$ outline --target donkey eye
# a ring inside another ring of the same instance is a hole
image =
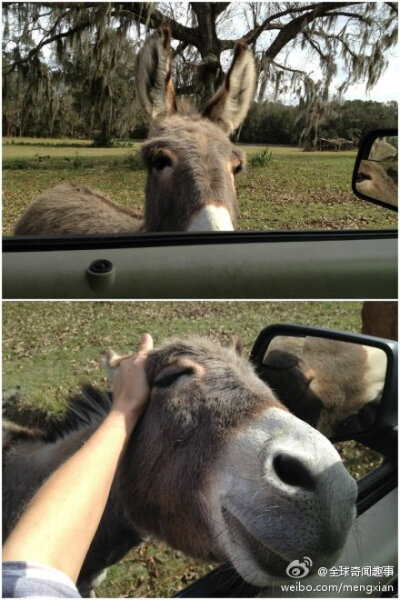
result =
[[[170,157],[168,155],[164,154],[160,154],[155,157],[154,158],[151,163],[152,167],[159,171],[163,170],[164,168],[172,166],[172,161]]]
[[[167,375],[162,376],[153,383],[153,387],[159,387],[163,388],[168,387],[177,381],[181,376],[186,375],[193,375],[193,369],[189,368],[185,368],[185,369],[171,373],[165,374]]]
[[[232,171],[235,176],[243,170],[243,165],[240,161],[240,163],[233,166]]]
[[[356,177],[357,182],[362,182],[366,180],[371,180],[371,176],[368,175],[360,172],[357,175],[357,179]]]

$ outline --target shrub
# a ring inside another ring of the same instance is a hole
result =
[[[81,156],[76,152],[74,157],[72,161],[72,167],[75,169],[80,169],[83,167],[84,163],[82,156]]]
[[[272,152],[270,149],[266,148],[261,152],[252,156],[251,157],[249,161],[250,166],[254,168],[255,167],[264,167],[268,165],[272,158]]]
[[[13,168],[23,170],[28,170],[31,168],[31,164],[26,160],[18,160],[10,164],[10,168]]]
[[[143,169],[143,167],[140,156],[139,152],[135,151],[133,151],[126,155],[123,162],[126,167],[131,170],[139,170]]]

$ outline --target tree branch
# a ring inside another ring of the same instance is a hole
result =
[[[246,43],[250,44],[256,41],[263,31],[281,29],[285,26],[281,24],[272,24],[273,21],[294,12],[303,12],[312,8],[316,5],[314,4],[309,5],[305,5],[300,8],[296,9],[289,9],[276,13],[273,15],[268,17],[259,25],[258,25],[251,30],[242,38]],[[223,50],[225,50],[233,48],[237,40],[235,38],[230,40],[222,40]]]
[[[172,55],[174,58],[184,52],[184,51],[188,45],[188,43],[186,42],[180,42],[177,47],[176,49],[172,49]]]
[[[13,62],[7,70],[2,74],[7,75],[14,71],[16,67],[20,65],[28,62],[36,56],[37,56],[42,48],[51,43],[58,40],[69,36],[76,32],[81,31],[85,29],[91,25],[90,20],[86,20],[80,24],[75,27],[68,30],[52,36],[46,39],[42,39],[36,47],[30,50],[28,54],[24,57]],[[52,29],[53,31],[57,25],[56,23]],[[56,22],[58,23],[60,19]]]
[[[303,13],[308,10],[314,8],[315,4],[311,4],[309,5],[305,5],[300,8],[294,9],[291,8],[277,13],[271,16],[266,18],[262,24],[256,27],[245,35],[243,39],[249,44],[252,43],[258,39],[262,32],[269,28],[268,26],[274,21],[288,14],[293,14],[293,12],[299,12]],[[276,29],[281,29],[285,26],[280,25],[276,25],[271,28]]]
[[[172,36],[176,39],[182,41],[185,45],[192,44],[196,45],[198,41],[197,30],[183,26],[173,19],[167,17],[157,10],[151,12],[146,5],[146,3],[122,3],[122,12],[133,20],[144,24],[148,22],[152,28],[156,28],[162,25],[168,25],[171,29]],[[60,6],[67,9],[54,25],[50,31],[50,35],[38,43],[35,47],[31,49],[27,55],[13,62],[2,74],[7,75],[13,71],[17,67],[28,62],[38,55],[42,48],[60,39],[68,37],[87,28],[91,25],[90,17],[78,25],[64,32],[52,35],[59,23],[66,15],[68,11],[76,11],[80,9],[80,5],[73,3],[64,3]],[[98,3],[87,3],[84,7],[88,10],[100,7]],[[43,6],[50,6],[47,2]],[[116,14],[115,9],[112,13]]]
[[[343,11],[339,11],[337,12],[333,12],[329,14],[332,16],[343,16],[348,17],[352,19],[357,19],[363,22],[369,23],[370,21],[369,17],[365,17],[365,16],[358,13],[355,13]]]
[[[391,9],[392,10],[397,14],[398,12],[398,3],[396,2],[385,2]]]
[[[303,35],[307,41],[311,46],[323,60],[326,60],[326,56],[323,52],[318,42],[318,41],[312,39],[308,32],[306,31],[302,31]]]
[[[148,6],[144,3],[138,2],[122,3],[121,4],[122,11],[128,15],[133,15],[135,21],[144,24],[148,23],[152,29],[154,29],[162,25],[166,25],[170,26],[172,37],[177,40],[189,44],[197,45],[198,39],[197,30],[180,24],[175,20],[166,16],[158,10],[149,10]]]
[[[305,71],[297,69],[294,69],[278,63],[272,59],[271,64],[278,68],[282,70],[288,71],[294,73],[303,75],[308,77],[308,75]]]
[[[213,2],[212,4],[212,8],[214,16],[216,17],[220,14],[225,10],[226,10],[231,3],[229,2]]]
[[[265,56],[271,59],[275,58],[284,47],[287,44],[296,37],[299,32],[307,25],[317,18],[324,16],[328,14],[335,9],[349,6],[349,2],[334,3],[336,2],[323,2],[321,3],[317,3],[311,11],[296,18],[283,27],[278,35],[265,53]]]

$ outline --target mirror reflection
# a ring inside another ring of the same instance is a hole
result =
[[[385,352],[378,348],[370,346],[310,336],[302,337],[278,335],[270,343],[262,361],[258,368],[258,375],[272,387],[282,403],[294,414],[328,436],[336,436],[366,431],[374,424],[378,413],[386,376],[387,360]]]
[[[392,206],[398,206],[398,137],[390,136],[392,137],[379,137],[374,140],[372,144],[367,157],[363,160],[361,160],[357,174],[356,187],[359,192],[368,197],[374,200],[378,200]]]

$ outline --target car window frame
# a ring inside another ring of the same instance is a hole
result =
[[[398,238],[398,230],[394,228],[386,229],[371,229],[355,230],[351,229],[335,230],[298,230],[276,231],[248,231],[195,233],[185,232],[155,233],[146,232],[130,235],[111,234],[103,235],[35,236],[3,236],[3,252],[46,251],[61,250],[102,249],[144,247],[148,246],[157,247],[172,245],[184,246],[193,245],[235,243],[255,243],[259,242],[268,243],[307,241],[334,241],[367,239]]]

